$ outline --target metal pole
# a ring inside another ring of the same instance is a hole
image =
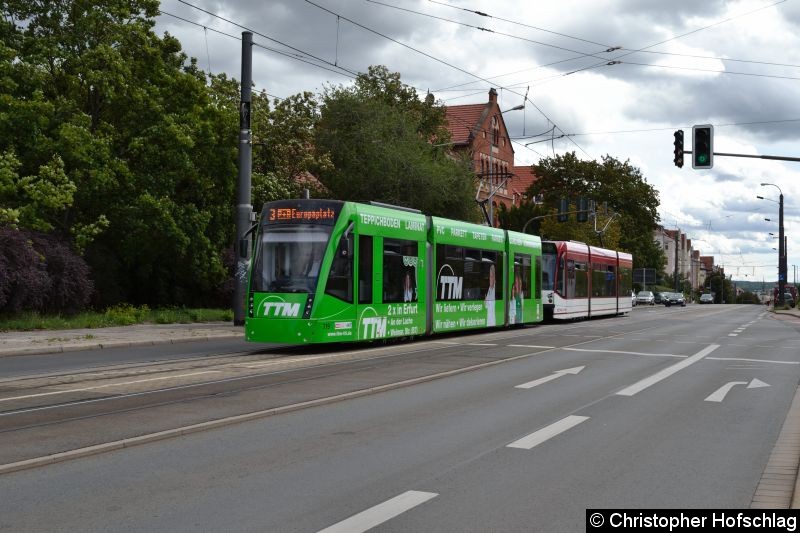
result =
[[[233,305],[234,325],[244,325],[245,319],[245,308],[247,273],[250,258],[249,241],[245,238],[245,234],[248,230],[252,211],[251,196],[252,152],[251,109],[252,63],[252,32],[242,32],[242,60],[239,149],[239,163],[237,187],[236,226],[236,239],[234,247],[237,260],[234,301]]]
[[[778,298],[778,303],[782,308],[785,304],[784,294],[785,288],[787,271],[786,264],[786,246],[784,234],[784,199],[782,191],[779,197],[779,280],[778,287],[779,291]]]
[[[674,278],[674,282],[675,292],[679,292],[679,266],[678,261],[679,255],[678,251],[679,241],[679,231],[680,230],[676,229],[675,234],[675,255]]]

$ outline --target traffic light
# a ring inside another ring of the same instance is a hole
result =
[[[560,199],[557,220],[559,222],[567,222],[568,218],[569,204],[567,198]]]
[[[578,222],[587,222],[588,218],[589,203],[587,199],[581,196],[578,200],[578,211],[576,217]]]
[[[674,163],[677,168],[682,168],[683,164],[684,154],[684,134],[683,130],[678,130],[674,132]]]
[[[693,128],[693,148],[692,167],[696,169],[711,169],[713,166],[713,125],[695,125]]]

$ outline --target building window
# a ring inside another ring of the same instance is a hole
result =
[[[492,119],[492,144],[496,146],[499,142],[500,134],[499,123],[495,115]]]

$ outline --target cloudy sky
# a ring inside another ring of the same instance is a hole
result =
[[[749,158],[715,157],[713,170],[692,170],[689,155],[682,170],[673,166],[673,131],[684,128],[687,150],[691,149],[691,129],[693,124],[714,124],[714,152],[800,157],[800,0],[671,0],[563,0],[555,1],[487,0],[273,0],[263,1],[163,0],[155,31],[175,35],[203,69],[241,79],[241,33],[246,28],[254,33],[253,79],[257,89],[282,98],[303,91],[320,92],[325,85],[351,84],[354,73],[365,72],[370,65],[386,65],[422,95],[429,91],[447,105],[485,103],[490,86],[498,90],[503,111],[524,103],[525,109],[503,115],[515,146],[516,165],[536,163],[540,158],[571,151],[588,160],[608,154],[636,165],[660,193],[662,226],[684,231],[703,255],[713,255],[736,280],[777,280],[777,240],[778,196],[780,187],[785,197],[785,230],[788,237],[788,282],[795,281],[794,264],[800,271],[800,162],[783,162]],[[552,130],[554,138],[535,135]]]

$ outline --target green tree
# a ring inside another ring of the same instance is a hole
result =
[[[314,132],[319,119],[318,102],[311,92],[305,92],[281,100],[275,99],[272,108],[266,94],[256,95],[253,100],[255,110],[253,124],[254,143],[253,172],[253,204],[257,210],[263,203],[274,200],[301,196],[303,189],[309,189],[314,197],[326,196],[327,192],[313,176],[332,168],[329,155],[319,150],[314,140]]]
[[[152,30],[158,9],[158,0],[113,0],[36,2],[9,0],[3,4],[0,86],[0,153],[14,153],[19,161],[19,176],[41,176],[40,169],[60,159],[67,181],[75,186],[72,204],[62,203],[64,210],[41,211],[57,235],[84,249],[95,278],[99,305],[124,300],[134,303],[191,305],[211,300],[226,277],[220,255],[232,239],[237,119],[227,106],[212,97],[214,85],[223,81],[207,76],[181,52],[180,43],[171,36],[157,37]]]
[[[445,123],[444,107],[428,99],[420,101],[414,89],[402,84],[397,73],[390,73],[383,67],[371,67],[368,74],[359,75],[353,87],[328,87],[323,94],[320,120],[316,131],[315,142],[319,150],[330,154],[331,167],[320,170],[319,179],[335,198],[357,201],[376,201],[416,208],[430,214],[465,220],[477,220],[474,201],[475,177],[468,161],[449,157],[444,146],[449,138]]]
[[[597,208],[597,225],[599,230],[614,216],[602,241],[604,246],[620,249],[634,254],[634,268],[656,268],[658,272],[663,269],[664,259],[660,249],[653,240],[652,233],[659,219],[657,211],[659,203],[657,190],[647,182],[638,168],[609,156],[604,156],[600,162],[579,160],[574,152],[541,160],[533,169],[537,179],[528,190],[528,198],[542,193],[545,199],[545,205],[551,213],[555,213],[561,197],[569,199],[574,211],[575,201],[581,196],[595,201]],[[547,218],[539,226],[541,234],[551,239],[574,239],[600,245],[599,239],[594,234],[594,221],[559,223],[552,218]],[[570,220],[574,222],[575,216],[571,215]]]

